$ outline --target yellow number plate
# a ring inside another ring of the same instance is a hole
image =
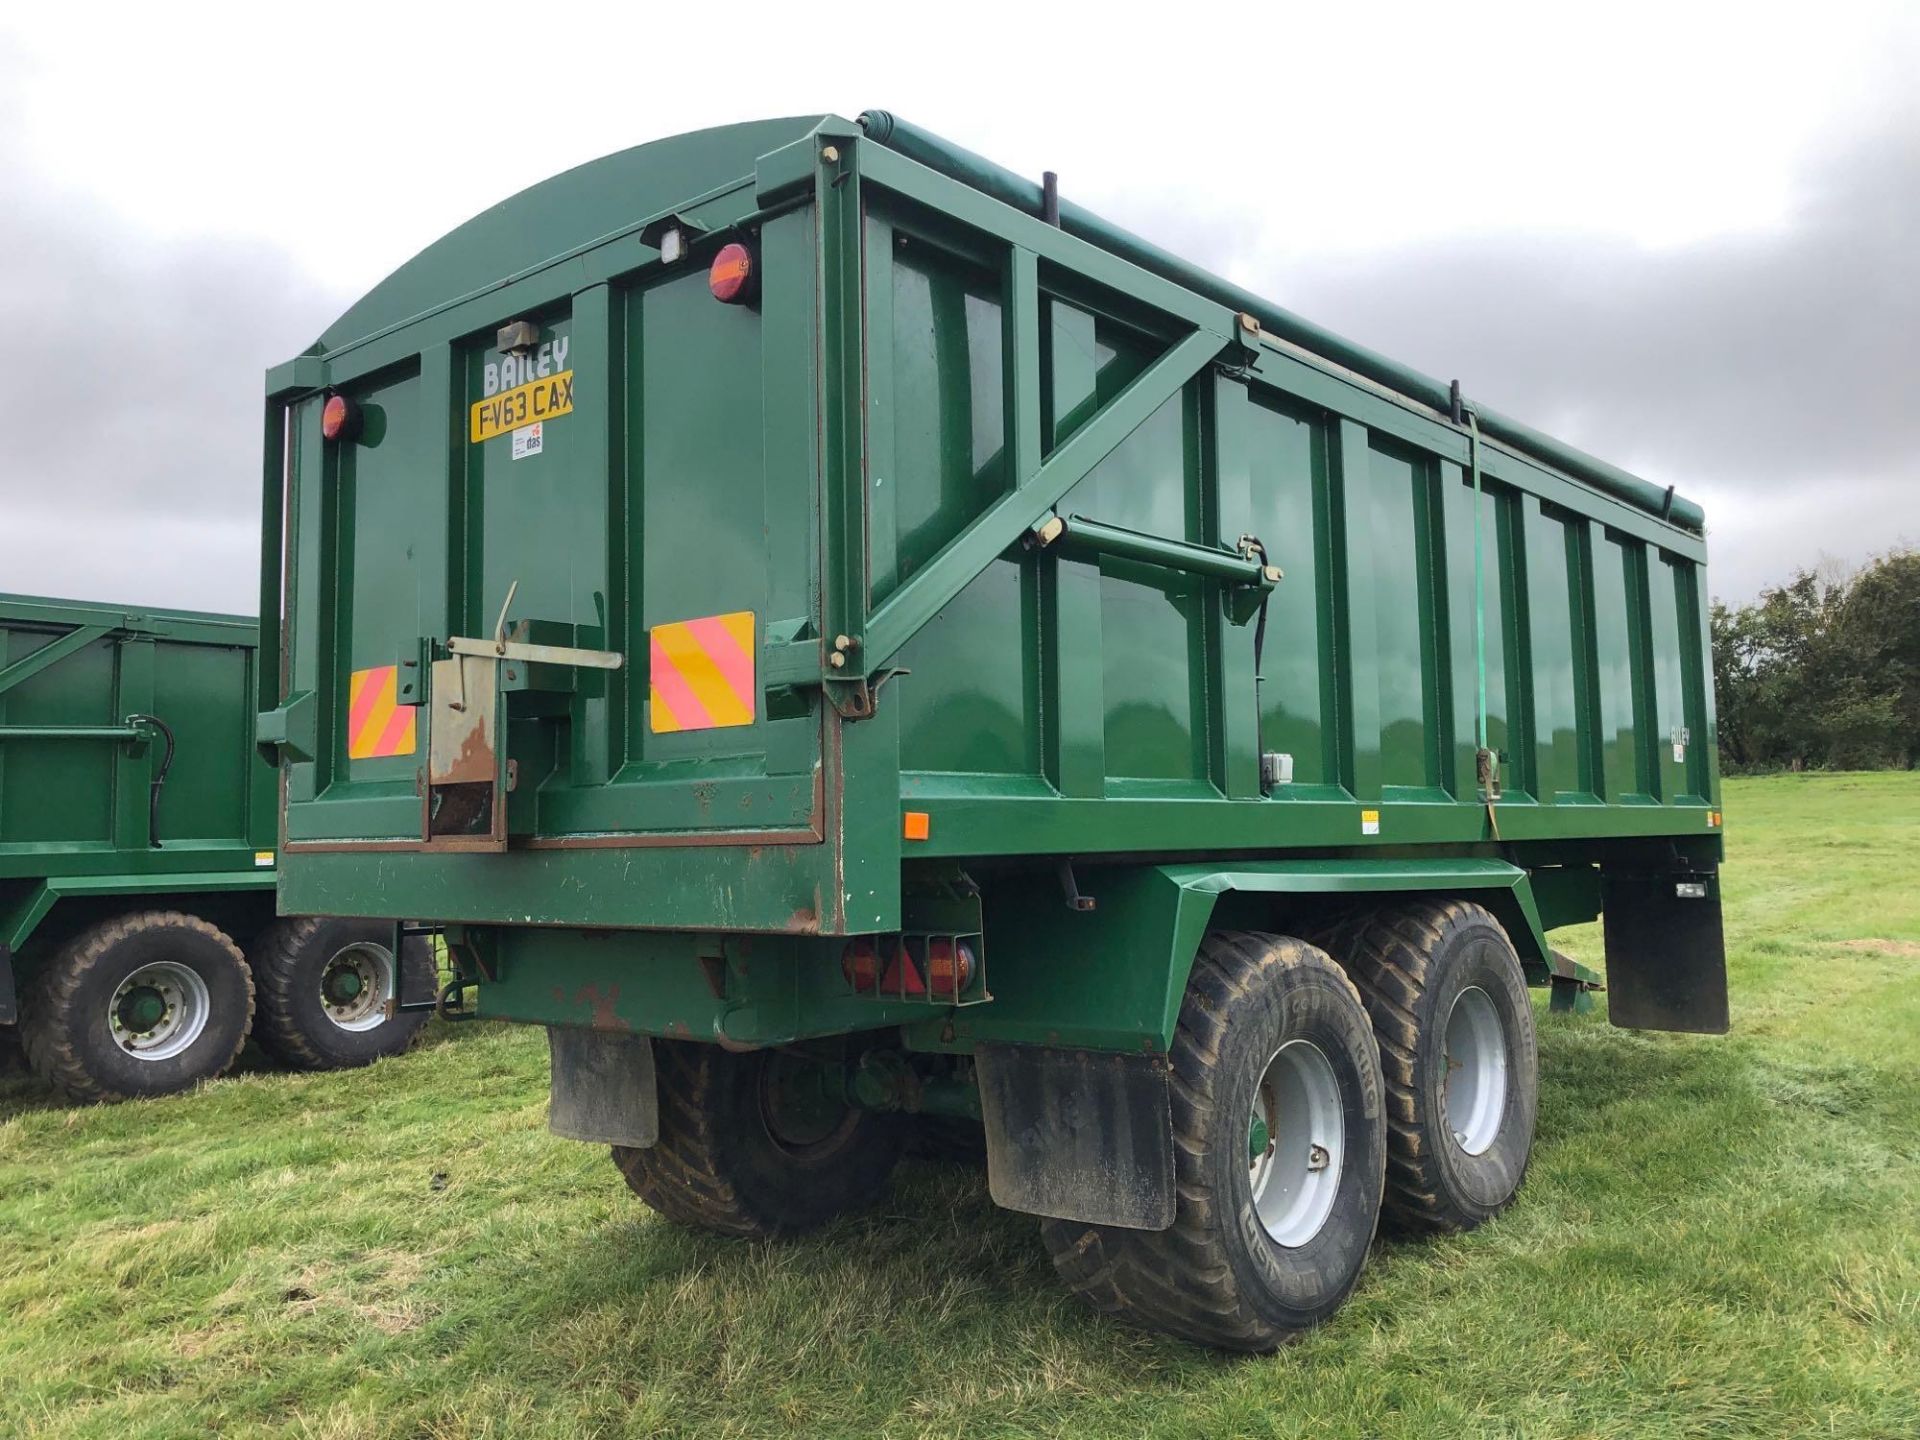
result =
[[[569,370],[517,386],[472,404],[470,415],[470,433],[472,444],[509,433],[522,426],[569,414],[573,407],[573,372]]]

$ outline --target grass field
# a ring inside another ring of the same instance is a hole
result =
[[[672,1435],[1517,1436],[1920,1436],[1920,774],[1778,778],[1729,783],[1727,887],[1735,1033],[1722,1039],[1627,1034],[1591,1017],[1540,1016],[1543,1094],[1533,1172],[1515,1208],[1481,1233],[1432,1243],[1380,1245],[1354,1299],[1332,1324],[1273,1357],[1232,1360],[1117,1327],[1083,1310],[1057,1287],[1031,1220],[992,1208],[975,1174],[909,1165],[885,1209],[800,1241],[762,1248],[675,1231],[631,1199],[602,1151],[549,1138],[544,1129],[546,1050],[538,1030],[440,1029],[413,1055],[355,1075],[244,1074],[189,1097],[88,1111],[63,1108],[22,1080],[0,1084],[0,1436],[479,1436]],[[1597,965],[1597,930],[1558,937]]]

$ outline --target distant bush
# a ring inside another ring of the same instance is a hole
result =
[[[1710,615],[1721,763],[1728,771],[1911,768],[1920,762],[1920,554],[1903,548],[1847,575],[1802,570],[1784,586],[1764,591],[1754,604],[1730,608],[1716,601]]]

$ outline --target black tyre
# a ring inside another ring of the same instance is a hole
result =
[[[75,1101],[106,1101],[177,1093],[224,1072],[240,1054],[252,1019],[254,999],[251,978],[240,950],[224,932],[198,917],[171,911],[149,911],[108,919],[80,933],[54,954],[26,988],[22,1033],[28,1059],[35,1072]]]
[[[1387,1092],[1389,1161],[1385,1216],[1390,1226],[1403,1232],[1460,1231],[1480,1225],[1512,1201],[1529,1163],[1537,1113],[1538,1066],[1534,1017],[1520,963],[1505,929],[1485,907],[1465,901],[1422,901],[1360,914],[1338,926],[1324,941],[1358,985],[1378,1037]]]
[[[16,1072],[25,1072],[26,1062],[17,1025],[0,1025],[0,1078],[4,1078]]]
[[[255,1034],[263,1049],[288,1068],[319,1071],[358,1066],[408,1049],[426,1022],[427,1012],[408,1012],[388,1017],[385,1003],[397,993],[391,922],[324,917],[291,917],[278,920],[258,936],[249,952],[258,1000]],[[423,936],[405,941],[405,995],[409,1001],[432,998],[437,979],[431,950]]]
[[[1381,1076],[1373,1033],[1352,983],[1324,953],[1295,938],[1215,931],[1204,940],[1189,981],[1171,1053],[1177,1190],[1173,1227],[1156,1233],[1053,1220],[1043,1222],[1043,1237],[1061,1277],[1096,1309],[1203,1344],[1241,1351],[1268,1351],[1331,1316],[1350,1294],[1364,1264],[1380,1210],[1385,1146]]]
[[[733,1236],[760,1237],[814,1229],[843,1213],[867,1207],[882,1194],[902,1148],[903,1130],[898,1117],[848,1107],[839,1090],[847,1056],[837,1049],[817,1054],[790,1050],[730,1052],[711,1044],[656,1039],[653,1043],[660,1122],[659,1139],[647,1148],[612,1146],[612,1158],[634,1193],[668,1220]]]

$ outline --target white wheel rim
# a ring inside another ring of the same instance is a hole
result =
[[[203,978],[191,967],[172,961],[155,961],[140,967],[125,978],[110,998],[106,1009],[109,1032],[123,1052],[143,1062],[156,1063],[176,1057],[192,1046],[205,1031],[211,1012],[210,992]],[[150,1006],[155,1017],[148,1023],[141,1007]]]
[[[1478,1156],[1490,1148],[1498,1136],[1504,1114],[1508,1087],[1506,1042],[1499,1015],[1488,993],[1479,987],[1468,987],[1460,992],[1450,1009],[1444,1031],[1446,1075],[1442,1093],[1443,1113],[1448,1132],[1467,1155]]]
[[[1323,1052],[1309,1041],[1296,1040],[1283,1045],[1268,1062],[1254,1097],[1249,1118],[1249,1174],[1254,1207],[1265,1233],[1282,1247],[1297,1248],[1311,1241],[1325,1225],[1338,1191],[1344,1153],[1344,1111],[1333,1067]]]
[[[336,1028],[349,1032],[364,1032],[378,1027],[386,1020],[385,1004],[394,994],[394,967],[392,955],[385,947],[366,942],[357,942],[338,951],[322,966],[319,984],[319,997],[323,1013]],[[350,981],[356,987],[350,995],[343,993],[344,983]]]

